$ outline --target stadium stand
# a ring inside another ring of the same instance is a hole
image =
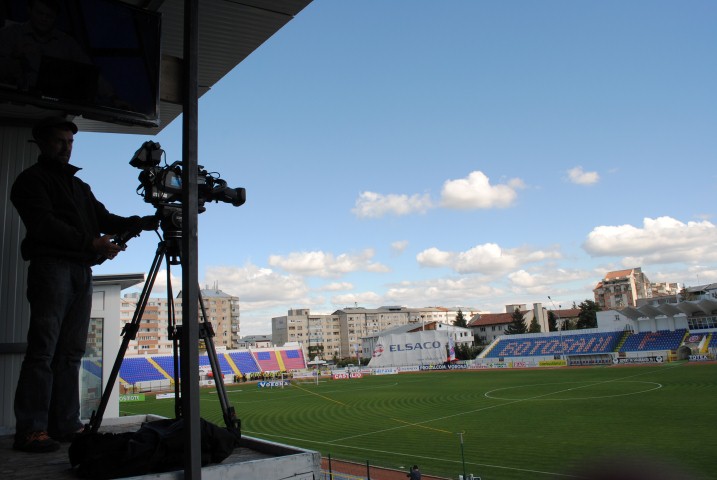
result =
[[[622,352],[658,351],[663,350],[676,350],[682,342],[687,332],[685,328],[672,331],[642,332],[633,334],[628,337],[620,350]]]
[[[293,350],[281,350],[280,352],[282,360],[286,370],[298,370],[307,368],[306,367],[302,349],[295,349]]]
[[[222,375],[233,375],[234,373],[230,365],[226,359],[223,355],[217,355],[218,360],[220,369]],[[210,366],[209,356],[206,354],[200,355],[199,360],[199,366]]]
[[[132,357],[128,358],[124,358],[120,367],[119,376],[125,381],[131,384],[141,381],[163,380],[165,379],[164,375],[160,372],[144,357]]]
[[[85,370],[99,378],[102,378],[102,371],[101,366],[94,362],[88,359],[82,359],[82,365]]]
[[[256,359],[256,361],[259,366],[261,371],[265,372],[276,371],[280,371],[281,369],[275,350],[267,350],[265,351],[252,352]]]
[[[254,358],[249,351],[232,351],[228,353],[240,371],[240,372],[244,374],[257,373],[261,371],[259,366],[254,359]]]
[[[174,378],[174,363],[173,356],[169,355],[163,356],[153,356],[153,358],[160,367],[172,377]]]
[[[511,338],[502,337],[484,358],[516,357],[549,356],[560,354],[571,355],[581,355],[605,353],[613,352],[623,332],[616,331],[614,332],[606,332],[575,334],[552,335],[548,336]]]

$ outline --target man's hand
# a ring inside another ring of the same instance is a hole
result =
[[[140,218],[140,226],[141,230],[146,231],[157,230],[159,227],[159,218],[154,215],[145,216]]]
[[[127,247],[122,247],[112,242],[113,235],[106,235],[94,239],[92,243],[93,249],[101,256],[106,258],[111,259],[115,258],[119,252],[123,251]]]

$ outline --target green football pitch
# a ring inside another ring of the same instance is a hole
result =
[[[424,473],[453,478],[465,472],[487,479],[535,479],[574,478],[580,466],[600,458],[635,457],[664,461],[693,473],[692,479],[717,477],[717,363],[672,363],[652,366],[458,371],[372,376],[348,380],[321,379],[318,384],[297,382],[285,388],[260,388],[254,383],[226,385],[229,400],[240,418],[244,435],[314,450],[336,458],[401,470],[417,462]],[[174,399],[156,399],[148,394],[144,402],[121,403],[122,415],[154,413],[173,418]],[[200,416],[220,425],[224,425],[216,389],[201,389]]]

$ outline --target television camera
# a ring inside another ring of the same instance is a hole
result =
[[[130,161],[130,165],[141,170],[138,177],[140,184],[137,188],[137,193],[148,203],[152,204],[157,210],[156,214],[168,245],[169,254],[172,264],[179,264],[179,247],[182,225],[182,162],[176,161],[169,165],[159,166],[165,154],[159,143],[147,140],[135,153]],[[202,166],[198,166],[197,178],[198,192],[198,213],[206,211],[205,203],[211,201],[228,203],[236,207],[243,205],[246,200],[246,192],[244,188],[230,188],[225,180],[220,178],[219,174],[207,172]],[[124,247],[130,239],[139,235],[140,229],[119,234],[114,237],[113,242]],[[97,262],[102,264],[103,258],[99,258]]]
[[[138,193],[144,197],[145,202],[150,203],[159,209],[165,207],[172,206],[177,202],[181,202],[182,184],[182,162],[176,161],[170,165],[160,166],[159,165],[165,153],[160,144],[152,141],[146,141],[136,152],[130,161],[130,165],[141,170],[139,175],[140,185],[137,189]],[[244,188],[230,188],[225,180],[219,178],[219,174],[210,174],[199,165],[197,175],[199,214],[205,211],[204,203],[213,201],[229,203],[236,207],[243,205],[246,200],[246,193]]]

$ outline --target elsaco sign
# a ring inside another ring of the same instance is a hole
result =
[[[379,368],[399,366],[443,363],[446,359],[446,351],[444,347],[448,341],[448,333],[441,331],[432,330],[428,331],[411,332],[381,335],[377,340],[368,366],[372,368]]]
[[[439,341],[435,340],[436,341],[427,341],[422,343],[418,342],[417,343],[393,344],[389,345],[389,352],[397,352],[417,350],[422,350],[437,349],[442,347],[442,345]]]

